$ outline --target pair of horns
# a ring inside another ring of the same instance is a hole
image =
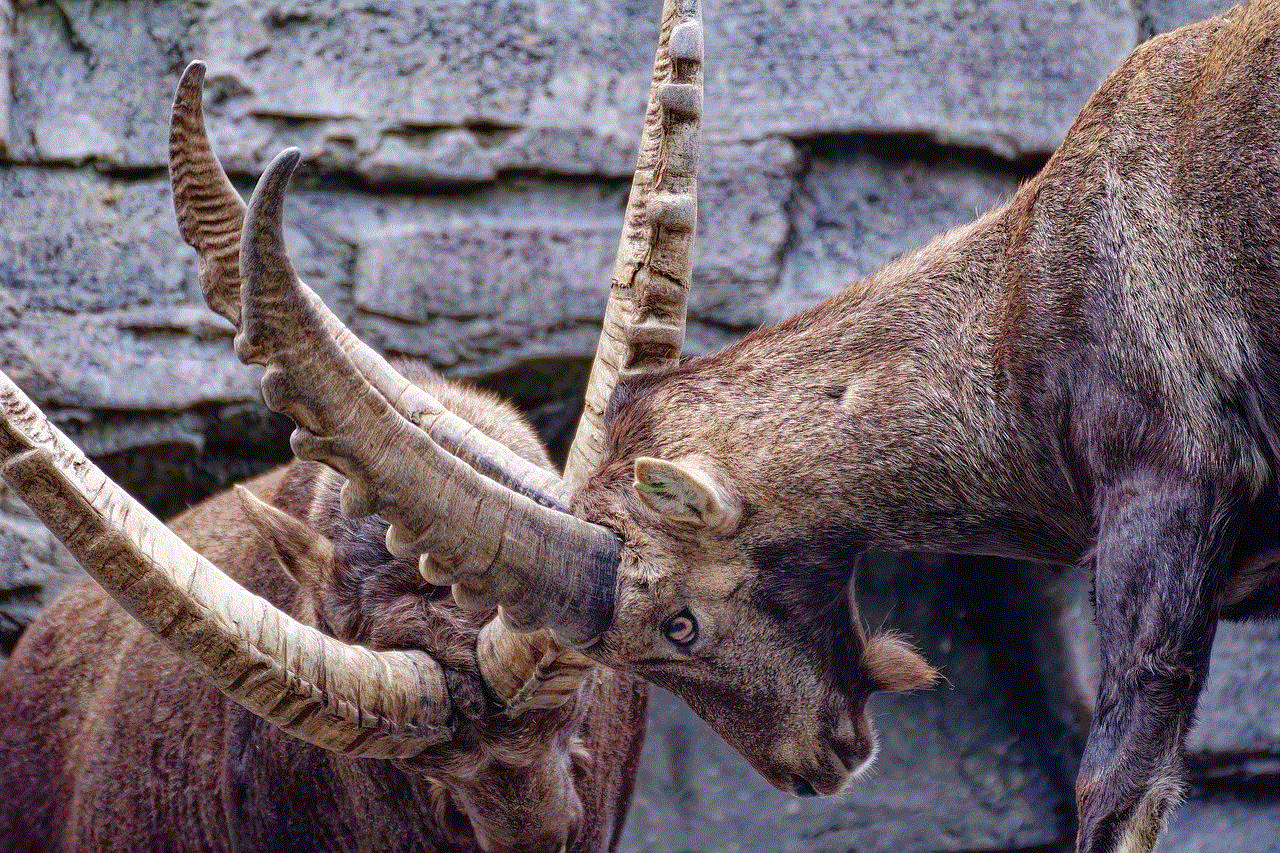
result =
[[[183,237],[198,250],[202,288],[210,307],[239,327],[235,348],[242,359],[266,365],[262,391],[269,405],[297,422],[292,444],[298,457],[324,461],[348,477],[342,507],[350,516],[377,512],[389,521],[388,548],[398,556],[418,556],[427,580],[452,584],[459,602],[479,609],[501,604],[505,625],[524,631],[549,628],[552,634],[514,635],[496,620],[485,628],[480,653],[486,680],[511,703],[527,699],[531,684],[557,683],[571,693],[585,660],[563,648],[588,645],[610,626],[620,543],[612,532],[569,514],[570,497],[599,462],[604,406],[619,374],[660,367],[678,358],[691,265],[702,47],[696,0],[666,0],[644,133],[586,408],[563,480],[530,464],[449,412],[356,338],[296,276],[284,248],[281,220],[285,186],[300,155],[285,151],[266,170],[246,209],[209,147],[200,104],[204,67],[194,62],[184,75],[175,101],[170,153],[176,212]],[[0,466],[6,479],[88,570],[124,607],[230,697],[288,733],[333,751],[360,757],[409,758],[450,737],[451,706],[439,665],[422,652],[376,651],[340,642],[296,621],[234,582],[179,539],[89,462],[8,378],[0,378]]]

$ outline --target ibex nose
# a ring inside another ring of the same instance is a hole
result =
[[[790,785],[792,793],[801,797],[810,797],[817,796],[818,792],[807,779],[797,774],[791,774],[790,779]]]

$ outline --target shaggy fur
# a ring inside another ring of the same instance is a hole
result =
[[[487,695],[475,659],[476,632],[491,614],[468,614],[457,608],[447,590],[425,584],[414,561],[393,559],[383,546],[385,523],[375,518],[349,521],[337,509],[341,477],[314,463],[300,463],[253,480],[248,486],[328,540],[333,547],[306,550],[260,535],[231,493],[216,496],[173,520],[175,530],[248,589],[338,638],[386,649],[423,649],[442,662],[457,710],[455,738],[408,763],[343,758],[293,739],[255,717],[208,686],[88,579],[69,590],[27,631],[0,678],[0,852],[36,851],[558,851],[566,841],[571,852],[613,849],[628,806],[645,723],[647,688],[635,678],[597,667],[577,699],[551,711],[529,711],[510,721]],[[536,436],[510,407],[415,370],[422,384],[458,413],[540,465],[550,465]],[[291,580],[280,565],[305,578],[323,578],[315,588]],[[330,566],[303,565],[331,552]]]

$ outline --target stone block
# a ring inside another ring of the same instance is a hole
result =
[[[12,154],[19,162],[98,162],[108,167],[139,168],[164,164],[167,115],[176,78],[186,61],[200,57],[209,63],[210,113],[216,140],[234,170],[254,172],[285,145],[297,145],[335,170],[358,172],[366,180],[430,185],[489,181],[506,169],[624,177],[632,167],[657,26],[654,3],[565,0],[339,4],[305,0],[285,5],[265,2],[228,3],[28,4],[18,13],[15,52]],[[1089,94],[1133,46],[1139,22],[1130,4],[1116,0],[1022,4],[867,4],[849,0],[810,6],[755,0],[745,3],[707,2],[707,138],[735,142],[844,133],[918,133],[948,143],[982,147],[1006,156],[1052,151]]]
[[[832,143],[807,148],[807,168],[788,210],[793,228],[783,261],[780,282],[762,305],[762,321],[776,322],[839,291],[898,256],[919,247],[947,229],[968,222],[1012,195],[1027,172],[988,161],[978,165],[927,153],[917,158],[913,150],[897,151],[891,142],[871,147],[860,143]]]
[[[1174,812],[1168,828],[1157,843],[1158,853],[1221,853],[1226,850],[1253,853],[1280,853],[1280,796],[1274,786],[1270,790],[1240,791],[1220,790],[1195,792]]]
[[[749,143],[704,142],[701,155],[698,193],[699,221],[694,249],[695,269],[688,313],[693,320],[741,331],[767,319],[764,309],[777,289],[784,250],[793,233],[789,205],[796,189],[795,182],[804,162],[791,142],[775,137]],[[796,303],[790,314],[807,306]]]
[[[10,73],[13,43],[14,11],[11,0],[0,0],[0,158],[7,157],[11,130],[10,122],[11,80]]]
[[[739,139],[767,133],[797,137],[842,133],[921,133],[943,143],[980,147],[1005,156],[1053,151],[1093,90],[1135,45],[1136,17],[1129,3],[1104,0],[1064,3],[864,3],[847,0],[831,3],[790,5],[757,1],[707,4],[707,134]]]
[[[1224,623],[1220,625],[1213,649],[1208,680],[1200,699],[1197,723],[1188,735],[1187,750],[1193,773],[1199,778],[1272,776],[1280,778],[1280,619],[1241,623]]]
[[[255,398],[256,370],[238,364],[231,352],[231,326],[204,307],[195,274],[195,255],[178,237],[166,180],[116,181],[88,172],[19,167],[0,173],[0,185],[11,226],[0,233],[0,279],[7,283],[0,297],[0,366],[43,406],[136,410],[177,410],[211,402],[237,402]]]
[[[1143,0],[1139,5],[1140,11],[1141,33],[1144,37],[1165,32],[1226,12],[1236,4],[1233,0]]]

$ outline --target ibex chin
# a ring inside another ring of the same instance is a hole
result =
[[[300,424],[293,441],[299,456],[329,461],[338,472],[306,460],[209,500],[164,527],[88,461],[6,377],[0,376],[0,456],[5,478],[95,578],[71,589],[23,636],[0,681],[0,853],[27,851],[601,851],[615,848],[629,803],[646,721],[648,685],[634,675],[598,666],[545,631],[514,633],[484,603],[469,612],[420,572],[419,557],[432,573],[518,560],[541,617],[571,641],[582,642],[606,627],[611,593],[570,585],[550,590],[540,579],[595,577],[618,548],[615,534],[596,526],[574,551],[545,534],[555,525],[574,535],[570,487],[554,470],[540,441],[512,407],[419,368],[411,382],[353,337],[290,270],[280,235],[282,192],[297,152],[276,159],[246,210],[209,147],[201,109],[202,64],[192,63],[179,85],[171,129],[170,164],[179,229],[198,253],[202,288],[209,306],[237,326],[240,357],[265,364],[264,394]],[[695,4],[667,0],[632,205],[659,211],[670,188],[689,189],[696,167],[702,36]],[[688,268],[688,228],[674,233],[652,228],[624,235],[619,256],[669,256]],[[584,480],[600,457],[598,439],[576,446],[566,477]],[[442,518],[440,528],[405,538],[406,523]],[[529,606],[512,605],[508,620],[529,624]],[[312,394],[343,401],[314,408]]]

